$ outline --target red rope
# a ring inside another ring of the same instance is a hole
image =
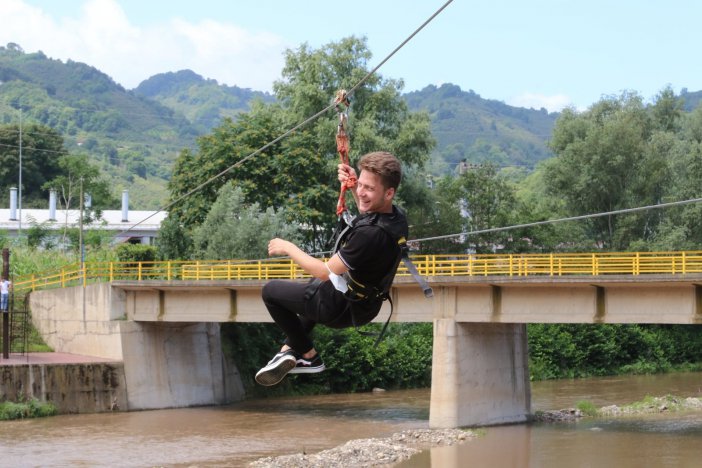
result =
[[[336,109],[339,114],[339,122],[336,137],[337,150],[342,164],[350,165],[349,158],[349,137],[347,132],[348,118],[347,111],[350,105],[346,91],[342,89],[337,92],[334,103]],[[357,181],[356,177],[349,177],[346,181],[341,183],[340,193],[337,204],[336,213],[338,217],[346,210],[345,195],[346,191],[356,186]]]

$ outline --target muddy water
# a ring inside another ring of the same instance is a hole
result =
[[[173,466],[244,466],[248,462],[264,456],[317,451],[339,445],[351,439],[386,436],[400,430],[428,427],[429,390],[413,390],[400,392],[259,400],[221,407],[67,416],[21,421],[0,422],[0,466],[122,466],[126,467]],[[702,413],[600,421],[590,420],[573,424],[534,424],[487,428],[481,437],[464,445],[427,451],[406,462],[403,467],[451,467],[474,466],[507,467],[702,466]],[[532,384],[533,410],[556,409],[573,406],[580,400],[592,401],[597,406],[627,403],[651,395],[701,396],[702,373],[652,376],[541,382]]]
[[[628,468],[653,467],[702,467],[702,412],[692,412],[685,414],[663,414],[602,420],[585,419],[575,423],[536,423],[487,428],[479,438],[459,446],[435,448],[400,464],[398,468],[441,467],[552,467],[557,468],[606,467]],[[532,384],[532,410],[559,409],[573,407],[579,401],[590,401],[598,407],[614,404],[625,404],[641,400],[647,396],[676,395],[702,397],[702,372],[651,376],[617,377],[577,380],[538,382]]]

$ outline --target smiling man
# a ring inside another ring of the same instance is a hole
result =
[[[307,284],[292,281],[274,280],[265,285],[262,294],[263,300],[272,318],[288,337],[280,350],[256,375],[256,382],[268,386],[277,384],[289,373],[315,373],[323,371],[325,367],[309,336],[314,326],[320,324],[334,328],[357,327],[368,323],[376,317],[383,302],[388,296],[402,253],[400,245],[404,243],[408,234],[406,216],[392,203],[401,179],[401,164],[395,156],[387,152],[373,152],[363,156],[359,161],[360,173],[356,187],[351,189],[360,213],[337,244],[339,248],[327,262],[314,258],[289,241],[277,238],[271,240],[268,247],[269,255],[287,255],[314,278]],[[350,177],[356,177],[355,169],[341,163],[338,168],[338,179],[343,183]]]

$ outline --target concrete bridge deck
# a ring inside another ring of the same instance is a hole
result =
[[[393,301],[395,309],[391,320],[397,322],[432,322],[435,318],[451,316],[460,322],[487,323],[672,323],[680,324],[702,323],[702,273],[681,275],[660,275],[540,276],[427,277],[435,295],[434,300],[427,300],[411,277],[398,277],[393,286]],[[125,293],[127,298],[126,316],[131,320],[149,322],[271,322],[260,298],[260,291],[266,280],[133,281],[112,281],[112,287]],[[387,302],[377,320],[382,322],[390,311]]]
[[[702,273],[685,274],[532,276],[428,277],[435,295],[431,300],[425,299],[420,288],[408,277],[396,277],[392,292],[395,308],[393,322],[433,322],[434,336],[430,422],[431,427],[457,427],[527,421],[530,414],[530,393],[526,323],[665,323],[688,324],[702,323]],[[196,281],[126,280],[31,292],[30,306],[34,323],[48,344],[57,351],[103,357],[124,361],[128,401],[121,408],[144,409],[227,403],[245,397],[237,369],[223,359],[219,334],[219,322],[266,322],[271,321],[259,296],[264,280],[201,280]],[[385,320],[389,311],[385,305],[377,320]]]

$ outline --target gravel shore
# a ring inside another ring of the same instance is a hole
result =
[[[459,444],[477,437],[473,431],[458,429],[422,429],[404,431],[385,438],[352,440],[338,447],[312,454],[303,453],[274,457],[262,458],[251,463],[249,467],[260,468],[340,468],[373,466],[378,467],[390,467],[422,451],[432,447]],[[637,414],[657,413],[669,411],[702,410],[702,400],[697,398],[666,397],[650,397],[641,402],[623,406],[614,405],[601,408],[596,413],[601,417],[614,417]],[[538,412],[532,418],[537,421],[548,422],[573,422],[585,416],[580,410],[573,408]]]
[[[451,429],[439,429],[435,430],[426,429],[422,430],[408,430],[398,433],[386,438],[352,440],[341,446],[313,454],[297,454],[262,458],[251,463],[249,467],[262,468],[336,468],[379,466],[391,466],[409,458],[423,450],[437,446],[444,446],[458,444],[474,438],[475,434],[471,430]]]

